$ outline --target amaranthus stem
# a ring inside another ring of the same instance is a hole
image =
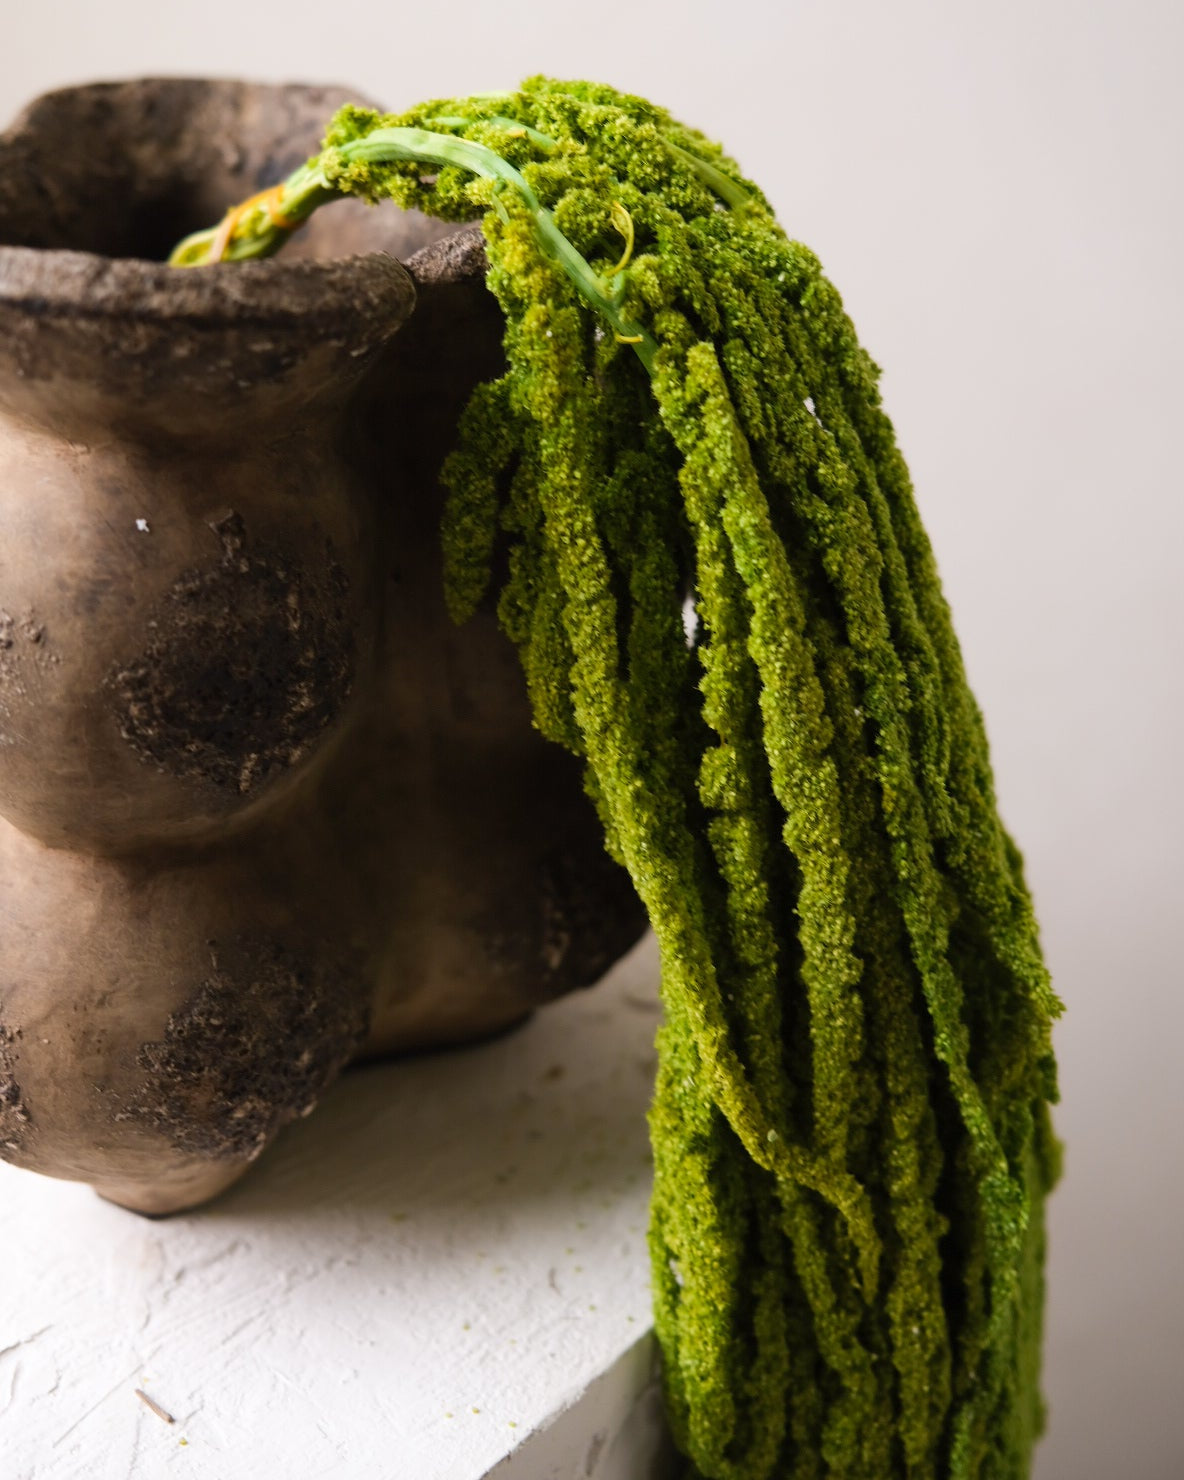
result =
[[[169,260],[176,266],[200,266],[211,262],[210,249],[217,242],[223,249],[217,260],[241,260],[268,256],[279,248],[288,233],[307,219],[318,206],[344,193],[326,176],[326,164],[345,165],[361,161],[378,164],[404,162],[462,168],[514,194],[530,216],[537,239],[545,253],[557,261],[582,296],[606,320],[621,341],[631,344],[651,375],[657,344],[647,330],[621,316],[614,293],[561,231],[522,173],[493,149],[470,140],[421,128],[381,128],[321,155],[292,174],[281,189],[267,202],[255,198],[236,209],[223,225],[193,234],[180,243]],[[495,194],[494,206],[506,220],[505,204]]]

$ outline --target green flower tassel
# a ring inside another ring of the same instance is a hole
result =
[[[430,103],[395,118],[347,107],[332,121],[323,152],[289,179],[178,246],[179,266],[267,255],[322,202],[349,193],[460,221],[483,217],[493,290],[505,312],[506,375],[474,394],[445,474],[452,495],[445,526],[450,605],[461,618],[484,596],[499,529],[511,548],[499,610],[522,659],[539,729],[581,756],[611,851],[628,867],[661,946],[664,1013],[651,1124],[655,1162],[651,1233],[655,1311],[673,1434],[699,1475],[715,1480],[1022,1480],[1043,1421],[1039,1391],[1044,1199],[1059,1170],[1048,1107],[1057,1098],[1049,1028],[1060,1007],[1049,986],[1019,856],[998,818],[984,733],[872,365],[811,252],[786,238],[761,194],[716,146],[644,100],[598,86],[533,78],[517,92]],[[694,600],[694,637],[683,629],[686,598]]]

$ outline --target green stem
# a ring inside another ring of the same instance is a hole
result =
[[[494,150],[466,139],[417,128],[380,128],[319,157],[290,176],[281,193],[283,225],[278,226],[265,205],[252,206],[236,224],[224,254],[226,261],[267,256],[276,251],[289,231],[302,222],[321,204],[342,191],[324,176],[327,157],[346,166],[355,162],[381,164],[402,162],[459,167],[514,193],[531,217],[535,233],[544,252],[558,262],[581,295],[605,319],[623,342],[630,343],[651,375],[657,344],[644,328],[622,317],[612,291],[559,229],[523,174]],[[219,227],[188,236],[175,250],[170,260],[177,266],[197,266],[208,261],[209,249],[218,237]],[[506,220],[505,205],[495,196],[493,205]]]
[[[547,153],[553,153],[559,146],[557,141],[536,129],[504,115],[497,115],[486,118],[467,117],[460,115],[440,115],[424,120],[435,128],[454,128],[463,130],[475,124],[480,123],[504,129],[512,136],[527,137],[538,147]]]
[[[747,209],[751,203],[751,196],[730,177],[706,160],[663,137],[663,142],[667,148],[680,162],[697,175],[699,179],[734,211]]]
[[[657,343],[639,326],[623,319],[618,310],[610,290],[556,225],[553,218],[520,171],[489,147],[461,138],[414,128],[379,129],[340,148],[339,155],[347,163],[362,161],[371,163],[408,162],[457,166],[514,191],[531,216],[537,238],[546,253],[558,262],[580,293],[624,341],[631,342],[651,375]],[[495,199],[495,205],[505,217],[504,207]]]

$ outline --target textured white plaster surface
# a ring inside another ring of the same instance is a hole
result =
[[[498,1480],[641,1479],[660,1470],[645,1237],[650,1172],[645,1115],[653,1081],[657,967],[652,942],[646,942],[597,987],[542,1010],[525,1028],[485,1046],[350,1071],[309,1119],[289,1128],[242,1184],[207,1210],[152,1222],[102,1202],[87,1189],[0,1166],[0,1480],[184,1476],[197,1480],[321,1480],[477,1480],[499,1463]],[[168,1425],[136,1397],[139,1386],[176,1420]]]

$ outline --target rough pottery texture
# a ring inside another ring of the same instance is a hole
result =
[[[317,147],[324,121],[347,95],[328,89],[156,80],[69,90],[37,101],[0,141],[0,933],[0,1155],[24,1167],[87,1181],[132,1208],[165,1213],[224,1188],[354,1057],[461,1041],[503,1029],[552,996],[593,981],[640,935],[644,917],[625,872],[607,858],[577,762],[534,731],[518,661],[490,606],[458,629],[444,610],[437,473],[472,385],[499,371],[502,318],[486,288],[480,234],[350,202],[323,210],[281,260],[180,274],[156,260],[180,234],[287,172]]]

